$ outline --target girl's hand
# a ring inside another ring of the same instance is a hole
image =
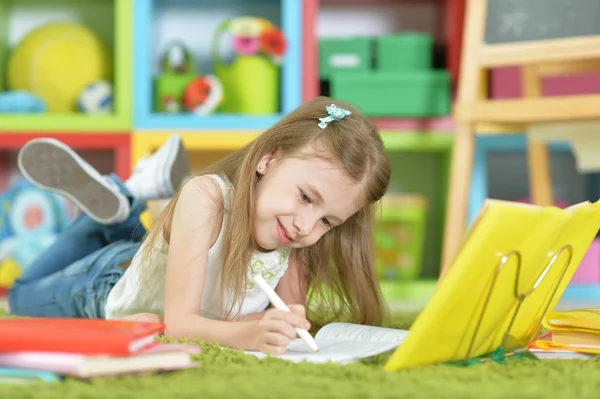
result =
[[[283,354],[286,350],[287,346],[297,335],[295,328],[310,329],[310,324],[306,317],[305,308],[301,305],[289,305],[290,312],[274,309],[267,310],[264,315],[256,324],[255,340],[257,349],[268,354]]]

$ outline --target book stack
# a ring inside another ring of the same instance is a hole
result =
[[[9,383],[25,383],[35,380],[41,380],[49,382],[59,381],[66,377],[89,379],[132,374],[153,373],[177,370],[195,366],[192,356],[200,352],[200,347],[196,345],[162,343],[156,339],[164,332],[164,324],[156,323],[91,319],[32,318],[0,320],[0,382]]]
[[[574,358],[595,357],[600,353],[600,309],[596,308],[585,309],[556,312],[549,312],[543,321],[543,326],[547,330],[529,345],[529,351],[540,354],[561,353],[566,357]]]

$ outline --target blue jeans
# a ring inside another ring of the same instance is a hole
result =
[[[115,175],[109,176],[130,200],[130,214],[125,221],[112,225],[99,224],[83,213],[65,229],[52,245],[31,264],[15,282],[9,291],[8,298],[11,313],[22,316],[84,318],[105,318],[104,310],[109,292],[125,272],[126,268],[122,266],[132,259],[139,248],[146,231],[140,222],[140,214],[146,209],[145,204],[133,198],[128,190]]]

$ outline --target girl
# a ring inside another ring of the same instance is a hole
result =
[[[385,311],[373,263],[372,224],[373,205],[387,192],[391,171],[382,141],[374,125],[347,105],[322,96],[303,104],[248,145],[219,161],[183,185],[162,213],[129,264],[122,258],[111,260],[93,273],[103,279],[105,289],[89,288],[96,298],[97,314],[109,318],[164,319],[167,337],[199,339],[235,348],[283,353],[289,341],[296,336],[295,327],[310,328],[304,309],[309,295],[318,299],[322,311],[332,318],[346,317],[351,322],[380,325]],[[292,309],[292,314],[270,308],[267,297],[251,283],[249,277],[259,272]],[[142,208],[134,198],[132,209]]]

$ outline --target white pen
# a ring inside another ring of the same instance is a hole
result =
[[[258,274],[253,276],[253,280],[258,286],[267,296],[269,300],[275,308],[283,311],[290,312],[290,310],[269,284]],[[297,333],[309,346],[312,349],[316,352],[319,350],[317,345],[310,333],[304,329],[296,328]]]

